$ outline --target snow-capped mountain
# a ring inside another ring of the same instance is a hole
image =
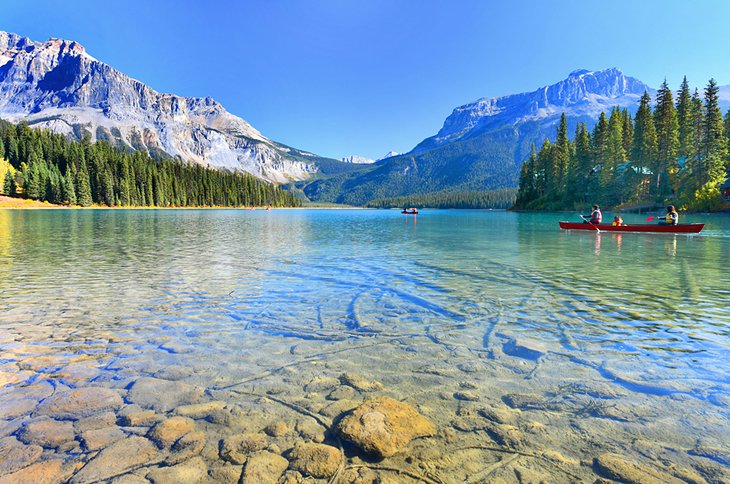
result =
[[[639,80],[625,75],[617,67],[599,71],[590,71],[582,69],[571,72],[567,78],[555,84],[543,87],[531,92],[491,98],[484,98],[456,108],[446,120],[440,131],[434,136],[423,141],[412,152],[422,152],[444,144],[476,135],[498,127],[509,126],[518,126],[528,123],[543,123],[557,120],[564,111],[569,117],[582,120],[594,120],[603,112],[607,112],[615,106],[635,108],[642,94],[647,91],[653,96],[656,91]]]
[[[384,156],[378,160],[377,161],[385,160],[385,159],[400,155],[400,153],[396,152],[391,150]]]
[[[566,114],[570,137],[580,121],[592,128],[601,112],[608,112],[615,106],[626,107],[634,113],[645,90],[654,98],[656,91],[637,79],[627,76],[617,67],[599,71],[577,70],[570,73],[566,79],[526,93],[481,99],[454,109],[437,134],[422,141],[411,152],[379,161],[370,169],[349,173],[347,177],[340,177],[314,183],[303,188],[305,194],[339,194],[337,198],[329,200],[345,203],[364,203],[373,198],[373,193],[386,197],[435,192],[444,190],[457,191],[484,190],[516,186],[521,165],[529,154],[532,143],[540,145],[546,137],[553,139],[562,113]]]
[[[141,82],[127,76],[89,55],[83,46],[73,41],[54,39],[41,43],[10,33],[0,32],[0,117],[14,122],[25,121],[32,127],[43,127],[78,138],[88,135],[92,141],[103,139],[119,145],[159,154],[163,153],[216,168],[246,171],[264,179],[278,183],[306,179],[318,170],[318,156],[288,147],[268,139],[244,120],[226,111],[223,106],[211,98],[194,98],[159,93]]]
[[[341,161],[345,163],[356,164],[371,164],[377,161],[366,157],[357,155],[350,155],[352,156],[343,157]]]

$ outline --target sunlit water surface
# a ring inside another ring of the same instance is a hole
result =
[[[658,475],[720,482],[729,478],[730,411],[730,217],[721,215],[684,217],[708,224],[700,236],[561,232],[556,222],[573,214],[543,215],[485,211],[425,211],[416,218],[393,211],[353,210],[60,210],[0,211],[0,388],[0,407],[48,381],[56,392],[67,387],[100,386],[117,389],[129,405],[128,389],[139,377],[153,377],[202,387],[205,400],[219,400],[236,409],[244,424],[218,419],[197,422],[209,439],[202,454],[209,470],[224,463],[217,458],[218,439],[242,430],[257,432],[273,421],[284,421],[292,431],[285,437],[271,438],[283,455],[297,441],[313,437],[300,429],[316,414],[322,427],[370,396],[386,395],[409,403],[439,426],[437,436],[412,441],[405,452],[377,463],[346,445],[346,477],[365,472],[387,481],[455,482],[489,480],[509,482],[593,480],[606,473],[593,459],[612,452]],[[40,459],[64,458],[81,466],[94,456],[77,435],[78,445],[63,450],[46,448]],[[343,373],[360,374],[383,385],[370,390],[343,390],[337,380]],[[8,436],[36,416],[32,412],[0,419],[0,437]],[[324,442],[340,445],[325,427]],[[627,223],[642,221],[646,216],[626,215]]]

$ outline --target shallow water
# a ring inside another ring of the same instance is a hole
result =
[[[412,441],[401,454],[376,462],[345,443],[346,466],[337,477],[343,481],[376,478],[387,481],[464,482],[590,481],[613,475],[600,456],[618,454],[647,477],[715,482],[730,480],[730,217],[721,215],[684,217],[708,224],[700,236],[559,231],[557,221],[575,216],[478,211],[425,211],[416,218],[382,210],[50,210],[22,211],[0,210],[0,418],[0,438],[23,435],[27,446],[34,442],[23,429],[39,417],[34,403],[24,411],[9,411],[12,402],[43,399],[72,387],[108,387],[125,399],[115,416],[154,406],[129,391],[141,376],[200,387],[195,401],[224,401],[226,413],[196,417],[196,428],[205,432],[205,445],[196,464],[213,480],[221,480],[221,468],[231,469],[218,454],[219,439],[241,432],[259,432],[270,423],[285,422],[288,433],[267,437],[270,450],[283,455],[300,439],[340,445],[330,426],[346,411],[372,396],[389,396],[409,403],[439,426],[436,436]],[[74,416],[74,440],[55,447],[39,442],[44,451],[34,462],[62,459],[66,480],[95,457]],[[375,384],[369,389],[342,385],[338,380],[344,373],[360,374]],[[142,478],[160,462],[151,460],[120,470]],[[154,408],[159,419],[190,400]],[[144,434],[145,427],[119,424],[125,435]],[[642,221],[646,216],[626,215],[626,223]],[[295,482],[302,476],[290,470],[286,476]]]

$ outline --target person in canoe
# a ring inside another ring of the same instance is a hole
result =
[[[612,226],[623,226],[624,224],[623,220],[621,216],[615,216],[612,223]]]
[[[589,223],[595,225],[600,224],[602,220],[602,214],[598,205],[593,205],[591,214],[588,216],[581,216],[585,223]]]
[[[658,223],[660,225],[678,225],[679,220],[679,216],[676,210],[674,205],[671,205],[666,208],[667,212],[664,219],[660,219]]]

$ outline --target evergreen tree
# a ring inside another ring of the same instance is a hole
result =
[[[642,173],[646,170],[656,169],[657,151],[657,136],[650,104],[651,99],[646,91],[640,100],[640,104],[635,117],[634,128],[634,140],[632,150],[632,163],[635,169],[638,173]],[[645,193],[639,193],[642,197]]]
[[[713,194],[716,190],[719,196],[718,186],[726,179],[725,165],[727,154],[727,142],[724,131],[724,124],[719,104],[718,94],[719,88],[712,78],[705,89],[705,111],[701,155],[703,157],[702,170],[699,175],[700,190],[704,190],[707,196],[702,198],[708,199],[715,198]]]
[[[85,164],[81,164],[81,165],[76,173],[76,189],[77,201],[80,206],[87,207],[92,205],[93,201],[89,175],[87,170]]]
[[[696,150],[696,143],[693,114],[693,104],[688,82],[685,76],[679,90],[676,107],[678,123],[678,139],[679,143],[678,150],[678,156],[680,160],[686,160],[695,154]]]
[[[71,169],[67,167],[65,178],[64,176],[65,194],[65,202],[72,206],[77,204],[76,190],[74,177]]]
[[[663,201],[670,191],[676,191],[678,182],[677,178],[679,167],[677,160],[679,149],[679,125],[671,91],[665,79],[657,93],[656,104],[654,116],[657,140],[657,158],[656,163],[653,167],[654,175],[653,179],[654,189],[658,201]]]
[[[562,196],[565,191],[570,158],[569,157],[571,148],[567,133],[567,121],[565,113],[562,113],[560,123],[558,127],[556,142],[554,146],[552,155],[553,159],[554,190],[557,195]]]
[[[606,154],[600,175],[601,187],[603,195],[603,203],[612,204],[622,201],[618,188],[619,184],[618,175],[624,167],[623,164],[627,158],[623,146],[623,116],[619,108],[614,108],[609,119],[606,146]]]
[[[3,189],[5,194],[9,196],[16,196],[16,186],[15,177],[12,170],[7,170],[5,174]]]

